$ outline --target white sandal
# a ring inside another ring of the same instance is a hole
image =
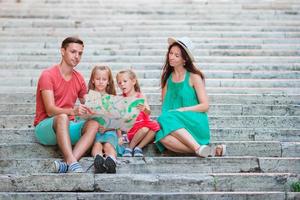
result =
[[[201,145],[199,149],[198,147],[198,151],[197,149],[196,152],[195,152],[197,156],[204,158],[208,157],[209,156],[211,152],[211,148],[207,145]]]

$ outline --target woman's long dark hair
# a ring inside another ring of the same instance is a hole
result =
[[[182,57],[185,61],[185,63],[184,68],[189,72],[191,72],[200,75],[204,83],[205,79],[204,74],[196,67],[187,53],[178,43],[173,43],[175,44],[170,45],[168,49],[168,51],[166,55],[165,63],[162,70],[161,83],[161,88],[164,88],[170,75],[174,70],[174,69],[169,63],[169,53],[172,47],[175,46],[179,47],[181,52]]]

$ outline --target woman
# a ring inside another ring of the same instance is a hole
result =
[[[169,38],[168,40],[169,46],[161,79],[162,95],[162,114],[159,116],[158,121],[161,127],[161,130],[157,132],[155,142],[160,151],[162,151],[166,148],[174,152],[181,153],[194,153],[198,156],[202,157],[206,157],[211,154],[211,150],[208,145],[210,142],[210,133],[207,112],[209,108],[208,98],[206,93],[204,75],[194,64],[195,59],[191,52],[191,48],[192,44],[189,38]],[[222,156],[225,152],[225,145],[219,145],[220,150],[216,151],[216,156]]]

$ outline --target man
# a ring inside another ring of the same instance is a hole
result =
[[[83,41],[75,37],[68,37],[62,42],[61,49],[61,54],[62,58],[60,64],[57,64],[43,71],[38,82],[36,96],[36,114],[34,122],[36,139],[43,145],[58,145],[64,157],[64,161],[54,161],[55,167],[57,173],[74,172],[84,172],[78,161],[93,143],[96,133],[84,131],[89,129],[84,126],[84,121],[75,121],[75,116],[81,115],[90,111],[87,107],[83,105],[85,101],[84,98],[87,92],[87,88],[83,76],[74,69],[80,62],[84,47]],[[75,103],[78,98],[81,104],[75,107]],[[73,150],[72,149],[72,144],[76,144]]]

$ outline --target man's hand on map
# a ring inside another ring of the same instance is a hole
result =
[[[74,111],[74,115],[78,116],[86,114],[93,114],[94,112],[88,107],[82,104],[79,104],[79,106],[75,106]]]

